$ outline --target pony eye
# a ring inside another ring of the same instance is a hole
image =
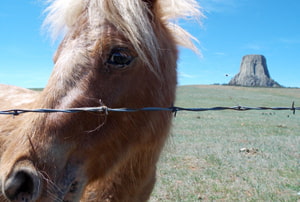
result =
[[[117,49],[112,51],[106,63],[109,64],[113,65],[117,68],[123,68],[131,63],[134,58],[130,55],[128,50],[124,49]]]

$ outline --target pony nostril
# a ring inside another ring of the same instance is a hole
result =
[[[35,190],[35,175],[25,170],[21,170],[12,174],[12,176],[7,179],[4,185],[4,189],[3,190],[6,197],[10,200],[15,200],[24,196],[28,197],[32,200]]]

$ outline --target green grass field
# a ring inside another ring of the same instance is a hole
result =
[[[300,201],[300,110],[295,115],[290,111],[209,111],[207,112],[178,112],[174,119],[172,132],[158,165],[157,182],[150,201],[272,201]],[[180,86],[178,90],[176,106],[187,107],[195,107],[234,106],[238,105],[256,107],[260,106],[277,107],[290,107],[295,100],[295,106],[300,106],[300,89],[276,88],[251,88],[227,86]]]

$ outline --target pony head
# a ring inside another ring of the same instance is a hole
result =
[[[46,10],[48,14],[44,24],[55,38],[62,34],[64,37],[54,57],[54,68],[46,88],[26,107],[33,108],[50,108],[57,109],[105,106],[112,108],[170,107],[175,102],[176,78],[177,45],[184,45],[192,49],[196,49],[191,40],[191,36],[172,21],[178,18],[201,17],[197,3],[192,0],[52,0]],[[0,144],[2,153],[0,165],[0,179],[3,196],[10,201],[143,201],[148,199],[155,183],[155,166],[170,129],[172,114],[168,112],[137,112],[133,113],[117,112],[104,113],[96,112],[82,112],[74,114],[62,113],[25,114],[7,121],[10,128],[0,128]]]

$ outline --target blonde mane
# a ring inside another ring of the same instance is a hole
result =
[[[44,27],[46,27],[50,33],[51,37],[54,39],[61,35],[64,35],[77,21],[80,15],[86,15],[87,19],[89,19],[90,26],[97,25],[97,19],[102,18],[106,19],[115,25],[130,40],[137,52],[149,67],[154,67],[158,66],[158,57],[154,57],[160,54],[160,49],[154,32],[148,17],[151,13],[150,12],[143,1],[125,0],[111,0],[107,1],[103,0],[48,0],[49,6],[45,11],[47,16],[44,22]],[[199,20],[203,15],[199,10],[200,8],[198,4],[195,0],[157,0],[154,10],[156,13],[168,28],[177,44],[191,49],[196,52],[199,52],[193,42],[197,40],[181,27],[178,24],[178,19],[192,19]],[[152,56],[152,62],[150,62],[144,51],[145,47]],[[149,15],[144,15],[148,13]]]

